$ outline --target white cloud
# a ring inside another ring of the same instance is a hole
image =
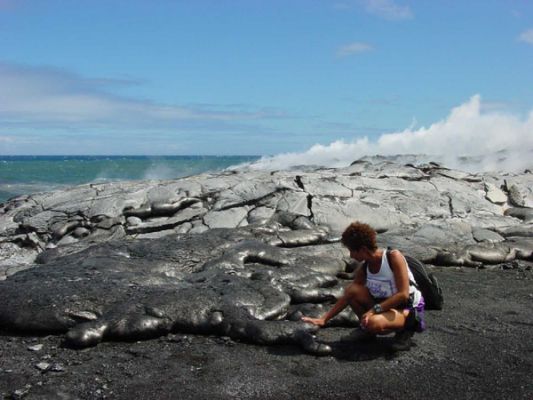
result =
[[[403,6],[396,4],[394,0],[361,0],[367,12],[385,19],[396,20],[409,19],[413,17],[413,14],[411,10],[408,6]]]
[[[528,29],[520,34],[518,38],[518,40],[529,44],[533,45],[533,29]]]
[[[14,142],[14,138],[9,136],[0,136],[0,143],[9,143]]]
[[[359,42],[356,42],[348,44],[342,46],[338,48],[337,53],[337,57],[344,57],[365,52],[372,50],[372,46],[368,44]]]
[[[513,170],[533,167],[533,109],[524,120],[508,113],[491,111],[483,113],[480,95],[475,95],[467,102],[453,109],[446,118],[427,127],[416,129],[413,126],[402,131],[383,134],[375,141],[370,141],[367,137],[354,139],[352,142],[336,141],[328,145],[316,145],[302,153],[288,153],[262,159],[253,166],[257,168],[276,169],[299,165],[320,165],[334,167],[345,166],[364,155],[427,154],[429,159],[443,162],[450,167],[470,168],[459,160],[461,156],[484,156],[484,163],[470,166],[475,169],[504,169]],[[507,150],[506,156],[498,155],[501,150]]]
[[[0,125],[11,127],[39,127],[78,128],[97,127],[115,128],[148,127],[152,129],[165,128],[174,128],[182,124],[195,125],[214,123],[220,124],[283,116],[279,112],[224,110],[216,107],[210,108],[160,104],[148,101],[114,95],[109,92],[117,85],[133,85],[137,82],[108,79],[90,79],[59,69],[40,67],[32,67],[0,63]]]

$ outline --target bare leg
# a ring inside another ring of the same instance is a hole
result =
[[[404,310],[400,311],[395,309],[392,309],[387,311],[380,314],[375,314],[370,317],[366,329],[368,331],[377,334],[384,334],[389,333],[393,331],[398,331],[404,328],[408,311]]]
[[[359,318],[374,305],[374,300],[370,294],[367,287],[356,283],[351,283],[345,290],[344,296],[346,297],[348,303]]]

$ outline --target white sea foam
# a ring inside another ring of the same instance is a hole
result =
[[[415,128],[410,127],[402,131],[383,134],[373,142],[367,137],[355,138],[351,141],[338,140],[327,145],[317,144],[303,153],[287,153],[262,158],[256,162],[247,165],[247,168],[272,170],[289,168],[304,165],[316,165],[330,167],[343,167],[364,156],[379,155],[386,156],[416,154],[419,161],[437,161],[449,167],[473,171],[489,171],[493,170],[516,171],[533,167],[533,110],[524,118],[502,111],[484,111],[484,106],[479,95],[475,95],[467,102],[452,109],[447,117],[426,127]]]
[[[143,180],[166,180],[175,178],[178,175],[177,172],[167,165],[162,163],[155,162],[151,164],[143,174]]]

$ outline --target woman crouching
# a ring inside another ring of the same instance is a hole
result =
[[[342,243],[350,252],[350,257],[364,264],[356,270],[354,280],[345,290],[343,295],[325,315],[319,318],[302,317],[302,320],[322,327],[349,304],[359,318],[360,328],[356,333],[354,339],[369,339],[374,338],[376,334],[396,333],[392,346],[392,350],[407,350],[412,346],[411,338],[415,332],[421,332],[425,329],[424,314],[424,300],[420,291],[414,286],[414,278],[403,255],[397,250],[388,251],[377,247],[375,230],[366,224],[355,222],[348,226],[342,235]]]

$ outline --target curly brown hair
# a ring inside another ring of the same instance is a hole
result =
[[[356,251],[363,247],[365,247],[372,251],[377,250],[377,233],[370,225],[358,222],[352,222],[346,229],[343,233],[341,240],[342,244],[350,250]]]

